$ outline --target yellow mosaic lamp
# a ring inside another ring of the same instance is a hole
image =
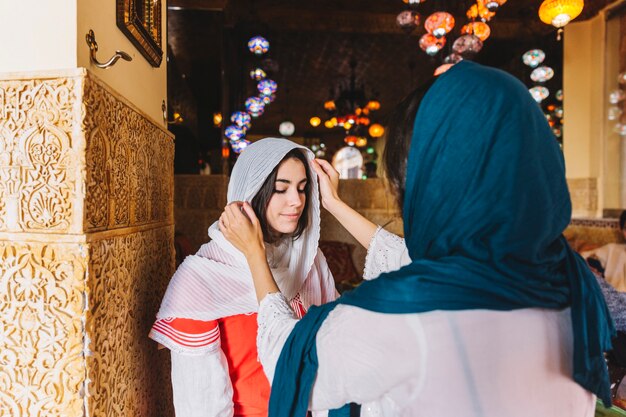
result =
[[[553,25],[557,28],[561,28],[568,24],[572,20],[579,16],[583,9],[584,5],[584,0],[544,0],[539,9],[538,13],[542,22]]]

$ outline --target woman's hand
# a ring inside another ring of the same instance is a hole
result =
[[[232,244],[248,258],[252,256],[261,254],[265,257],[265,248],[263,239],[263,235],[260,223],[249,203],[245,202],[233,202],[225,207],[224,211],[219,219],[219,228],[228,241]]]
[[[257,297],[259,302],[269,293],[279,292],[279,289],[274,280],[266,258],[262,229],[259,221],[249,203],[245,202],[234,202],[225,207],[225,209],[219,219],[219,225],[220,229],[228,241],[244,254],[248,263],[254,284]]]
[[[368,250],[369,244],[377,229],[377,226],[350,207],[338,197],[339,173],[332,166],[329,162],[321,159],[315,159],[312,164],[313,168],[318,176],[319,180],[321,197],[324,208],[328,210],[347,231],[362,245]]]
[[[314,159],[311,164],[317,175],[319,180],[321,200],[324,207],[331,212],[341,200],[338,194],[339,178],[339,174],[328,161],[321,159]]]

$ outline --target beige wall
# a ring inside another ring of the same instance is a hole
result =
[[[619,33],[615,33],[618,29],[606,21],[606,12],[602,11],[595,17],[587,21],[572,23],[566,26],[564,40],[564,67],[563,80],[564,102],[564,152],[566,164],[566,174],[572,195],[574,217],[586,216],[600,217],[605,209],[612,209],[626,206],[626,201],[622,201],[621,195],[624,158],[622,140],[612,129],[613,122],[607,121],[608,93],[617,87],[616,78],[618,73],[619,57]]]
[[[165,55],[159,68],[152,67],[134,46],[116,26],[116,2],[97,0],[22,0],[18,1],[0,0],[0,79],[9,78],[6,73],[64,69],[84,67],[91,71],[114,90],[122,95],[160,126],[166,126],[162,118],[161,104],[163,100],[167,101],[166,68]],[[84,37],[90,28],[94,30],[99,49],[98,54],[99,61],[107,61],[118,49],[129,53],[133,58],[132,62],[119,61],[114,67],[104,70],[91,65],[89,61],[89,51]],[[164,55],[166,50],[166,1],[162,1],[162,42]]]
[[[76,47],[76,17],[77,9],[76,0],[22,0],[18,1],[0,0],[0,72],[30,71],[75,68],[77,64]]]
[[[162,39],[163,59],[159,68],[153,68],[116,25],[116,2],[110,0],[106,1],[98,0],[78,0],[77,38],[78,50],[77,60],[78,66],[87,67],[92,71],[103,81],[126,98],[157,123],[162,126],[166,126],[163,120],[161,108],[162,100],[167,103],[166,40],[167,17],[166,1],[162,0]],[[94,31],[99,47],[98,56],[101,61],[109,59],[117,50],[121,50],[131,55],[133,59],[130,63],[120,60],[114,67],[103,70],[89,64],[89,52],[85,40],[85,35],[90,28]]]

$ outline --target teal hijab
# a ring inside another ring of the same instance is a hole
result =
[[[365,282],[333,303],[311,309],[295,327],[281,352],[272,386],[269,417],[305,415],[317,367],[315,336],[324,319],[337,304],[347,304],[382,313],[403,314],[442,310],[547,308],[558,310],[570,307],[574,338],[573,379],[608,405],[610,401],[610,387],[603,352],[610,349],[614,328],[598,284],[582,258],[572,250],[562,235],[571,218],[571,207],[562,154],[541,110],[522,83],[505,72],[465,61],[456,65],[440,77],[426,93],[416,115],[407,166],[403,213],[405,237],[412,263],[396,271],[383,274],[375,280]]]

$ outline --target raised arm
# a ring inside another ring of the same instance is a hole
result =
[[[338,194],[339,175],[329,162],[321,159],[315,159],[312,164],[315,171],[318,176],[320,188],[321,200],[324,208],[329,211],[350,234],[362,245],[367,249],[372,238],[377,229],[377,225],[368,220],[341,200]]]
[[[270,268],[267,262],[261,225],[252,208],[248,202],[239,202],[228,204],[219,219],[219,223],[220,229],[228,241],[244,254],[248,263],[254,282],[258,303],[269,293],[276,293],[280,291],[272,276]]]

